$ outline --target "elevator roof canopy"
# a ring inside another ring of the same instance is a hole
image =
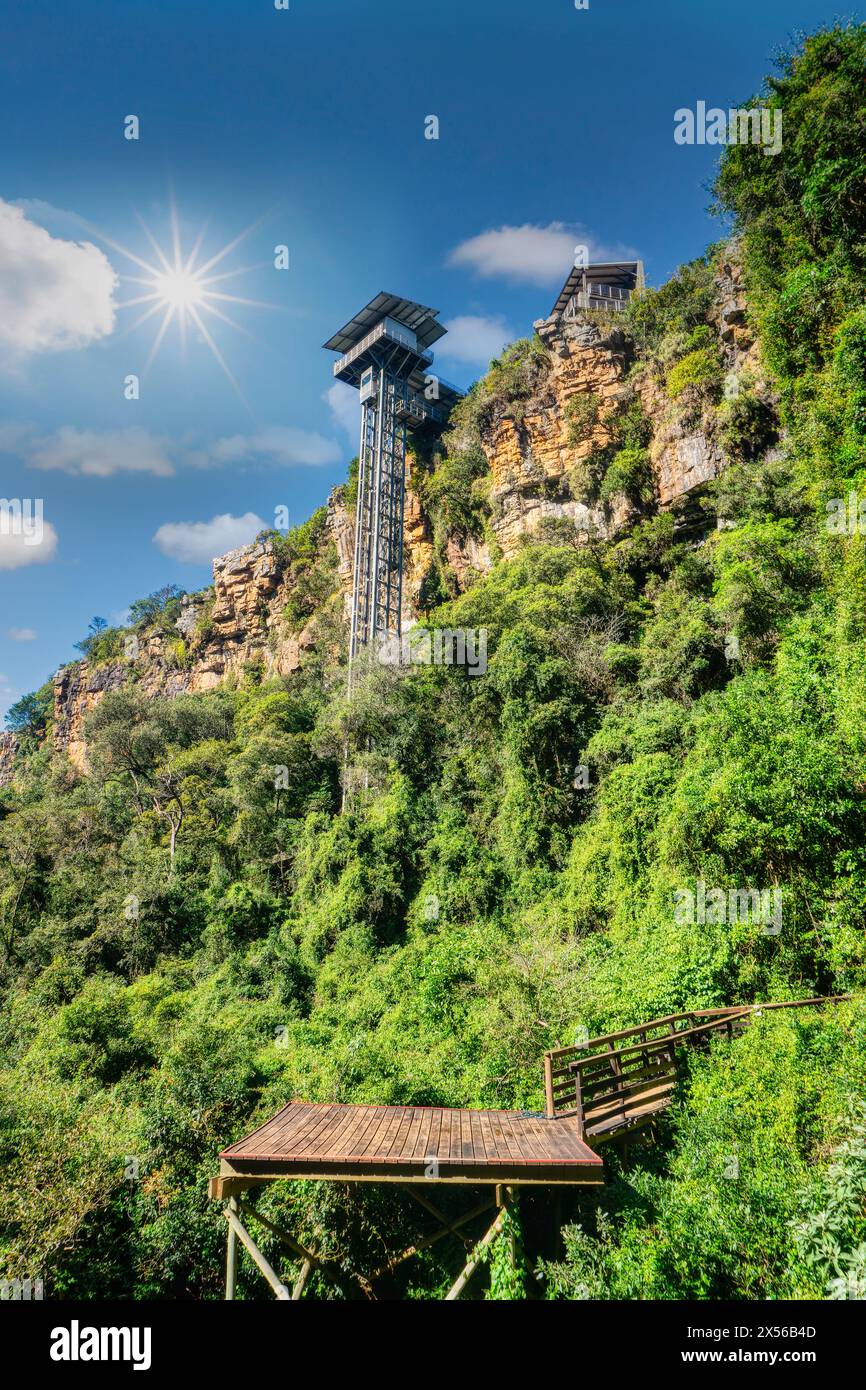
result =
[[[420,348],[426,348],[446,334],[445,328],[437,322],[439,311],[410,300],[381,291],[343,327],[324,344],[324,348],[344,354],[364,338],[375,325],[387,316],[404,325],[415,333]]]

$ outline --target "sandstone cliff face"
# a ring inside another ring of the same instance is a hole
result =
[[[14,775],[14,762],[18,747],[18,740],[12,732],[1,732],[0,737],[0,788],[10,785]]]
[[[534,325],[550,356],[531,398],[493,413],[482,431],[481,444],[489,466],[489,516],[485,539],[455,534],[444,539],[444,556],[460,592],[491,567],[495,556],[512,557],[545,518],[566,518],[603,536],[617,533],[633,513],[625,498],[606,508],[582,496],[574,480],[593,451],[612,443],[610,421],[627,392],[636,389],[653,430],[649,451],[657,506],[666,507],[681,502],[714,478],[726,462],[714,432],[712,413],[670,401],[661,382],[647,370],[624,382],[631,365],[626,339],[615,324],[606,326],[587,317],[563,323],[549,318]],[[303,653],[315,643],[315,622],[294,631],[283,614],[294,584],[272,542],[264,540],[213,561],[213,592],[186,597],[174,633],[151,635],[129,643],[123,659],[95,666],[77,661],[58,672],[55,685],[54,740],[80,769],[86,767],[83,720],[106,693],[133,679],[145,694],[164,697],[209,690],[256,662],[265,677],[290,674],[299,668]],[[720,266],[712,321],[730,378],[746,372],[761,380],[759,352],[748,329],[742,275],[735,243]],[[422,610],[424,585],[435,566],[433,527],[413,486],[413,458],[406,460],[403,621],[415,620]],[[341,594],[345,619],[350,615],[355,531],[343,488],[335,488],[328,500],[325,535],[335,554],[334,585]],[[598,403],[597,418],[577,439],[570,427],[573,404],[592,393]],[[11,767],[15,747],[0,739],[0,786]]]
[[[637,385],[644,410],[653,425],[653,438],[650,448],[658,506],[669,507],[716,478],[727,462],[715,432],[712,411],[692,409],[692,398],[687,394],[683,402],[673,405],[661,384],[647,372],[640,374]],[[760,382],[763,376],[758,346],[747,324],[745,288],[737,244],[733,243],[716,279],[716,302],[711,314],[711,323],[718,335],[719,345],[727,374],[726,389],[736,390],[740,378],[747,373]]]
[[[630,518],[630,508],[623,502],[607,513],[574,495],[568,475],[596,449],[612,442],[608,423],[621,397],[630,363],[623,335],[614,327],[605,327],[588,316],[564,322],[551,319],[538,321],[534,328],[551,354],[551,369],[518,421],[506,415],[481,435],[492,474],[490,528],[505,558],[511,556],[544,517],[569,517],[580,526],[591,521],[600,535],[615,533]],[[656,503],[663,508],[677,502],[715,478],[727,462],[715,436],[711,414],[693,411],[688,398],[682,403],[672,404],[661,383],[646,371],[631,380],[652,427],[650,454]],[[720,267],[711,322],[716,331],[729,381],[747,371],[760,381],[762,373],[758,349],[747,325],[745,292],[737,245],[733,243]],[[577,398],[590,392],[599,400],[599,418],[590,435],[577,444],[570,443],[569,408]]]
[[[302,652],[314,639],[309,629],[293,633],[282,616],[291,590],[272,543],[266,540],[238,549],[213,561],[213,594],[192,594],[185,599],[173,634],[150,633],[140,638],[130,634],[122,659],[93,665],[85,660],[62,667],[55,677],[54,742],[81,771],[87,769],[84,720],[109,690],[119,689],[131,681],[147,696],[173,697],[210,690],[229,677],[241,677],[249,663],[260,664],[264,677],[289,674],[299,667]]]

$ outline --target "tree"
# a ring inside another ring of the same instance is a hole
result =
[[[44,733],[48,717],[53,705],[53,682],[48,682],[37,691],[26,694],[7,711],[6,722],[7,728],[16,735],[27,735],[38,738]]]
[[[173,618],[179,612],[180,600],[186,592],[177,585],[171,584],[162,587],[145,597],[132,602],[129,609],[131,625],[142,628],[162,617]]]

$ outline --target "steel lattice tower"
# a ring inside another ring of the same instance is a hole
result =
[[[438,311],[383,291],[323,346],[342,354],[333,367],[334,377],[360,389],[361,423],[349,657],[350,667],[364,646],[401,633],[404,492],[407,430],[440,433],[460,392],[430,372],[434,354],[427,349],[447,331],[437,321]]]

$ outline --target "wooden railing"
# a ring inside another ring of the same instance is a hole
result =
[[[748,1026],[753,1016],[772,1009],[813,1006],[838,1002],[851,996],[840,995],[777,1003],[697,1010],[658,1018],[641,1025],[588,1040],[583,1044],[549,1050],[543,1055],[547,1117],[568,1116],[578,1119],[583,1137],[599,1141],[625,1129],[636,1128],[647,1123],[671,1102],[677,1081],[676,1049],[684,1045],[699,1045],[718,1032],[731,1037]]]

